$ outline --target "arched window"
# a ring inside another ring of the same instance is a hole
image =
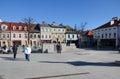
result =
[[[30,38],[33,38],[33,35],[31,33]]]
[[[36,38],[36,35],[34,35],[34,38]]]

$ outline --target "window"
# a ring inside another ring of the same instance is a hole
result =
[[[61,30],[64,32],[64,29]]]
[[[44,38],[44,35],[42,35],[42,38]]]
[[[48,29],[46,27],[46,32],[48,32]]]
[[[19,38],[21,38],[21,34],[19,34]]]
[[[3,26],[3,29],[7,28],[5,27],[7,26]]]
[[[51,38],[51,35],[49,35],[49,38]]]
[[[13,34],[13,38],[17,37],[15,36],[17,35]]]
[[[47,34],[46,37],[47,39]]]
[[[5,34],[3,34],[3,38],[5,38]]]
[[[102,33],[102,38],[103,40],[104,36]]]
[[[58,28],[59,33],[60,32],[60,28]]]
[[[33,38],[33,35],[31,33],[30,38]]]
[[[72,35],[72,38],[74,38],[74,35]]]
[[[112,28],[115,30],[116,30],[116,28]]]
[[[34,38],[36,38],[36,35],[34,35]]]
[[[111,34],[109,32],[109,38],[111,38]]]
[[[22,26],[19,26],[19,30],[22,30]]]
[[[56,31],[55,27],[54,30],[55,31]]]
[[[116,33],[114,33],[114,38],[116,38]]]
[[[60,35],[58,35],[58,38],[60,38]]]
[[[13,26],[13,30],[16,30],[16,26]]]
[[[107,34],[105,34],[105,38],[107,38]]]
[[[29,34],[25,34],[25,38],[27,38],[27,35]]]
[[[44,32],[44,28],[42,28],[43,33]]]
[[[26,27],[25,25],[24,30],[27,30],[27,26]]]
[[[38,35],[38,38],[41,38],[41,35]]]
[[[9,34],[7,34],[7,38],[9,38]]]
[[[64,35],[62,35],[62,38],[64,38]]]
[[[70,38],[70,35],[68,35],[68,38]]]
[[[36,45],[36,41],[34,41],[34,45]]]

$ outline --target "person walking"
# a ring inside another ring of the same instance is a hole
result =
[[[21,46],[23,47],[23,51],[25,55],[25,59],[27,59],[27,54],[26,56],[27,50],[27,46],[25,45]]]
[[[14,43],[13,42],[13,47],[12,48],[14,56],[13,55],[14,59],[16,59],[17,52],[18,48],[16,44]]]
[[[26,58],[29,62],[30,60],[31,49],[30,45],[28,45],[26,51],[25,49]]]

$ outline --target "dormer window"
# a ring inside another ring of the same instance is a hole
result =
[[[13,26],[13,30],[16,30],[16,26]]]
[[[22,30],[22,26],[19,26],[19,30]]]
[[[26,27],[25,25],[24,30],[27,30],[27,26]]]
[[[7,30],[7,28],[8,26],[4,24],[2,24],[1,27],[2,30]]]

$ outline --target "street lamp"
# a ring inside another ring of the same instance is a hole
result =
[[[97,44],[97,51],[99,49],[100,45],[100,39],[98,35]]]

